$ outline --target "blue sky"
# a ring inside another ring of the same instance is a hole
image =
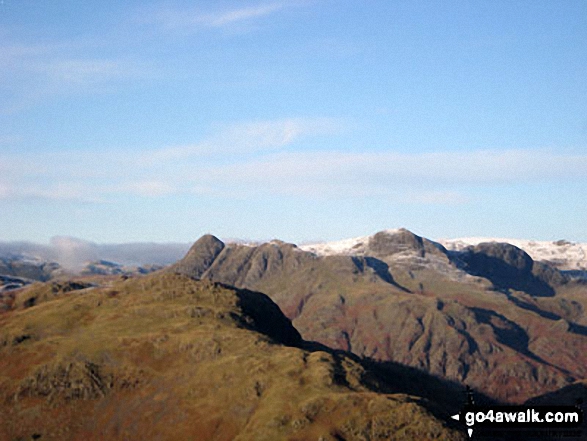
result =
[[[164,241],[190,242],[203,234],[254,239],[276,238],[296,242],[337,239],[368,234],[382,229],[404,227],[430,238],[486,236],[587,241],[587,3],[583,1],[346,1],[322,0],[102,2],[7,0],[0,2],[0,240],[48,241],[54,235],[68,235],[99,242]]]

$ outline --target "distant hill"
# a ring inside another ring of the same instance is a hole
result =
[[[28,242],[0,242],[0,259],[9,260],[16,260],[32,262],[52,262],[67,270],[80,270],[87,262],[106,261],[114,262],[122,266],[167,265],[176,261],[186,253],[191,245],[186,243],[152,243],[98,244],[77,238],[62,236],[52,237],[49,245],[45,245]]]

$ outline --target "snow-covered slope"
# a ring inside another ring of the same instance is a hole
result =
[[[527,253],[535,260],[548,262],[562,270],[579,270],[583,271],[587,270],[587,243],[574,243],[563,240],[551,242],[552,241],[537,241],[518,239],[496,238],[486,238],[474,237],[472,238],[444,239],[436,241],[448,249],[458,251],[472,245],[476,245],[483,242],[496,242],[509,243],[523,250]]]
[[[320,256],[339,255],[362,255],[367,247],[368,243],[372,236],[363,236],[359,237],[351,238],[337,241],[317,243],[302,245],[298,247],[303,250],[314,253]],[[384,230],[385,233],[392,234],[399,232],[399,229],[391,229],[387,230]]]
[[[563,240],[554,242],[517,239],[471,237],[473,238],[442,239],[434,241],[444,246],[449,250],[458,251],[462,250],[469,246],[473,246],[483,242],[496,242],[509,243],[525,251],[535,260],[548,262],[562,270],[570,270],[587,271],[587,243],[573,243]],[[328,255],[362,255],[372,236],[362,236],[338,241],[303,245],[298,248],[323,256]],[[402,230],[384,230],[389,234],[393,234]]]

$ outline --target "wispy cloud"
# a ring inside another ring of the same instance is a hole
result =
[[[228,11],[215,14],[211,14],[202,16],[204,22],[207,26],[218,27],[225,26],[229,24],[266,16],[292,5],[284,2],[280,2],[278,3],[270,3],[270,4],[234,9]]]
[[[153,24],[168,31],[178,31],[182,32],[191,31],[195,31],[208,28],[223,28],[246,25],[251,25],[260,19],[274,14],[291,7],[302,5],[301,1],[293,1],[288,1],[270,2],[247,6],[242,6],[210,12],[199,9],[186,10],[185,8],[162,7],[148,13],[143,13],[141,19],[142,22]]]
[[[5,40],[0,46],[0,61],[4,67],[0,72],[0,73],[5,75],[22,63],[29,59],[34,58],[65,49],[64,45],[54,44],[26,44],[12,43]]]
[[[329,135],[337,133],[343,130],[344,120],[337,118],[317,117],[319,118],[287,118],[276,120],[245,122],[220,126],[215,134],[204,140],[195,144],[165,147],[145,156],[142,162],[149,163],[182,159],[193,157],[203,158],[229,154],[238,155],[259,152],[267,152],[274,151],[294,143],[302,138],[320,135]]]
[[[114,84],[119,85],[133,80],[151,78],[157,70],[143,62],[128,58],[111,56],[106,58],[86,55],[95,47],[88,43],[50,44],[36,45],[0,43],[0,78],[2,85],[0,91],[8,97],[0,106],[0,112],[12,113],[34,105],[50,97],[74,94],[89,94],[106,89]]]
[[[204,176],[209,168],[217,167],[218,159],[231,158],[230,163],[245,164],[250,155],[259,154],[263,157],[269,153],[294,144],[303,138],[336,133],[342,130],[343,121],[335,118],[298,118],[245,122],[217,126],[217,131],[211,136],[196,144],[136,152],[131,150],[71,151],[58,151],[42,153],[15,153],[0,155],[0,165],[1,177],[0,198],[40,198],[52,200],[75,200],[89,202],[104,201],[117,195],[132,195],[142,197],[159,197],[179,193],[193,193],[195,189],[203,193],[212,193],[207,182],[201,185],[193,181],[192,175]]]
[[[129,63],[121,60],[107,59],[59,59],[46,64],[42,69],[53,84],[87,87],[96,84],[118,79],[123,79],[138,73],[138,70]]]
[[[18,199],[33,200],[60,201],[81,202],[88,203],[105,202],[104,198],[97,195],[96,189],[89,186],[85,183],[81,182],[60,182],[56,179],[48,184],[42,184],[33,182],[25,178],[15,181],[22,185],[12,185],[0,184],[0,200],[11,200]]]
[[[51,98],[74,95],[86,95],[115,92],[130,84],[136,85],[137,81],[150,81],[167,77],[174,68],[168,68],[160,62],[161,57],[150,56],[140,36],[152,34],[152,30],[147,31],[135,22],[122,20],[106,31],[106,35],[86,35],[61,41],[57,40],[40,43],[27,43],[14,38],[7,33],[0,43],[0,114],[12,114],[33,107]],[[220,29],[238,33],[255,28],[261,20],[293,7],[305,4],[307,0],[281,0],[213,9],[155,6],[150,9],[142,9],[140,21],[157,29],[171,32],[188,33],[204,29]],[[126,35],[131,42],[120,40],[119,35]],[[133,30],[123,28],[123,23]]]
[[[494,186],[533,185],[547,182],[562,183],[587,180],[587,154],[540,149],[453,151],[406,153],[394,151],[351,151],[343,148],[335,150],[309,149],[312,144],[305,141],[305,149],[299,150],[301,140],[320,141],[320,136],[338,134],[345,124],[337,118],[297,118],[245,122],[217,127],[216,133],[193,145],[138,151],[129,150],[60,152],[30,154],[24,153],[0,154],[0,199],[29,198],[93,202],[108,202],[120,196],[148,198],[169,197],[180,194],[248,198],[272,196],[310,198],[348,198],[379,197],[401,203],[444,204],[466,203],[477,190]]]
[[[418,200],[423,203],[438,202],[455,203],[465,201],[464,192],[469,189],[482,186],[527,184],[587,179],[587,155],[558,153],[547,150],[481,150],[483,151],[420,153],[407,154],[392,152],[353,153],[337,151],[323,151],[284,153],[272,153],[255,160],[200,171],[196,183],[199,188],[206,183],[220,194],[277,194],[309,197],[320,196],[336,197],[387,196],[395,199],[409,195],[407,199]]]

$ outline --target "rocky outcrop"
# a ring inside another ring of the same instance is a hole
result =
[[[553,286],[565,283],[565,278],[558,270],[543,263],[535,263],[527,253],[519,248],[510,244],[505,243],[487,242],[469,248],[460,254],[459,258],[466,263],[466,270],[474,275],[486,278],[492,282],[497,289],[511,289],[525,292],[534,296],[553,296],[555,292]]]
[[[438,256],[443,256],[447,254],[447,250],[441,245],[419,236],[405,229],[401,229],[396,232],[391,233],[383,231],[375,234],[369,239],[367,247],[364,254],[375,257],[384,258],[395,254],[409,252],[421,257],[425,257],[427,253]]]
[[[16,400],[25,397],[45,397],[51,401],[59,399],[67,400],[84,399],[94,399],[102,397],[114,386],[112,375],[105,375],[99,365],[89,362],[73,362],[59,363],[55,365],[44,365],[28,378],[22,381],[16,394]]]

